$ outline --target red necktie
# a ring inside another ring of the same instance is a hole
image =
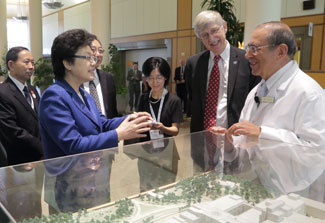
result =
[[[204,125],[205,129],[208,129],[216,124],[216,116],[217,110],[218,98],[220,79],[220,73],[218,65],[218,61],[221,59],[220,55],[214,57],[214,62],[215,62],[212,70],[210,76],[208,87],[208,92],[206,97],[206,101],[204,117]]]

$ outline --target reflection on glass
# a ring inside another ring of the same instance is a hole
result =
[[[102,204],[110,202],[110,190],[109,181],[112,162],[114,158],[114,153],[110,154],[104,156],[103,151],[90,154],[86,154],[74,157],[70,157],[65,159],[57,159],[49,161],[45,163],[46,169],[46,176],[45,180],[46,190],[46,200],[52,208],[52,213],[59,212],[75,212],[81,209],[90,208]]]
[[[228,194],[235,194],[253,206],[271,196],[273,200],[282,194],[296,193],[304,197],[323,202],[325,186],[325,149],[318,147],[305,147],[266,140],[255,140],[243,137],[234,147],[229,143],[224,135],[211,135],[204,131],[191,134],[186,134],[175,137],[160,139],[156,143],[150,142],[135,144],[114,149],[110,149],[38,162],[33,166],[8,167],[0,169],[0,200],[5,210],[9,212],[15,221],[19,222],[25,218],[28,223],[32,222],[29,218],[44,215],[58,216],[64,214],[67,218],[75,218],[79,214],[68,214],[67,212],[77,213],[82,209],[87,209],[87,215],[81,214],[84,222],[111,220],[121,213],[131,216],[125,219],[121,218],[121,222],[132,222],[132,214],[141,213],[142,203],[145,207],[146,211],[153,210],[159,206],[163,209],[174,208],[178,213],[180,209],[185,210],[188,205],[221,198]],[[140,223],[149,220],[137,215]],[[154,193],[164,196],[153,197]],[[126,196],[131,199],[125,201]],[[213,153],[209,152],[212,147]]]

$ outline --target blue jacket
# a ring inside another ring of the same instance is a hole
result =
[[[43,148],[45,158],[51,158],[102,149],[106,148],[115,147],[118,145],[118,137],[115,130],[126,117],[119,118],[107,119],[98,110],[94,100],[84,89],[80,88],[79,89],[85,103],[81,99],[69,84],[64,80],[57,80],[56,83],[49,87],[44,93],[41,98],[39,109],[39,122]]]

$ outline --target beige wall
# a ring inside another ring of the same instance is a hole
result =
[[[139,35],[162,32],[171,31],[177,29],[177,1],[173,0],[111,0],[111,38]]]
[[[294,17],[320,14],[324,12],[324,8],[325,0],[319,0],[315,1],[315,9],[307,10],[303,10],[302,8],[303,3],[301,3],[305,0],[282,0],[281,13],[281,18]],[[248,0],[234,0],[234,11],[237,18],[241,23],[245,22],[246,12],[245,14],[246,8],[246,1]],[[193,12],[192,21],[194,21],[195,16],[202,10],[200,5],[202,1],[200,0],[193,0]]]
[[[90,4],[91,3],[87,2],[86,3],[75,6],[77,7],[72,7],[65,10],[64,11],[64,31],[71,29],[77,28],[81,28],[87,30],[87,31],[91,31]]]

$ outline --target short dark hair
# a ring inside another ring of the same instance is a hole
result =
[[[5,57],[6,66],[9,71],[8,61],[9,63],[10,59],[11,61],[16,62],[18,59],[18,55],[21,51],[25,50],[29,51],[30,50],[25,47],[21,46],[15,46],[17,47],[12,47],[7,53]]]
[[[264,26],[271,25],[272,27],[271,31],[268,33],[267,40],[269,45],[274,45],[275,47],[281,44],[283,44],[287,45],[288,49],[287,56],[292,59],[295,54],[297,50],[296,38],[289,26],[282,22],[276,21],[271,21],[273,22],[268,22],[261,25],[262,26]]]
[[[91,42],[95,40],[97,40],[102,47],[102,43],[101,42],[95,34],[90,34],[91,38],[90,36],[91,40]]]
[[[142,67],[142,73],[146,76],[144,77],[149,77],[152,71],[157,68],[161,75],[165,77],[166,80],[164,85],[166,86],[168,83],[171,71],[170,67],[167,61],[164,59],[160,57],[149,57],[144,63]]]
[[[63,62],[65,60],[73,64],[74,62],[74,55],[80,48],[91,44],[92,38],[91,34],[85,30],[81,29],[73,29],[62,33],[55,38],[51,50],[51,59],[53,67],[53,71],[56,79],[63,79],[65,75],[65,68]]]

